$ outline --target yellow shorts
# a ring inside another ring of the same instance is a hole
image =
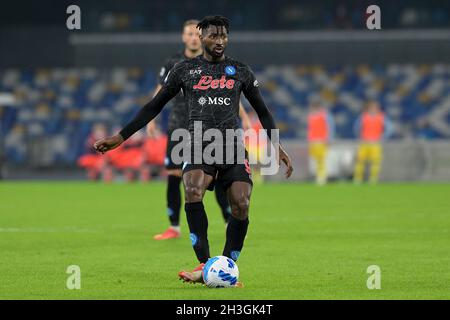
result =
[[[328,147],[326,143],[310,143],[309,146],[309,156],[315,159],[324,159],[326,156],[328,149]]]
[[[247,147],[247,152],[248,150],[249,157],[252,161],[250,162],[257,161],[255,162],[260,163],[267,157],[266,153],[266,149],[265,146],[259,145],[251,145]]]
[[[377,143],[361,143],[358,148],[357,155],[357,160],[360,161],[366,161],[377,162],[381,161],[383,154],[383,152],[381,144]]]

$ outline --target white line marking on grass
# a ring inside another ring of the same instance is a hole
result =
[[[68,233],[97,233],[101,231],[97,230],[83,228],[72,227],[54,228],[50,228],[28,227],[22,228],[12,227],[8,228],[0,227],[0,233]]]

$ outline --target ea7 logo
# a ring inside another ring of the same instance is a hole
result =
[[[196,70],[190,70],[189,73],[191,75],[200,75],[202,71],[203,70],[198,69]]]
[[[366,27],[370,30],[380,30],[381,28],[381,10],[379,6],[375,5],[371,5],[367,7],[366,12]]]

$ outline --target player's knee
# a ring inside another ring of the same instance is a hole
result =
[[[191,185],[193,186],[186,186],[185,191],[186,202],[190,202],[189,203],[193,202],[197,202],[202,201],[203,195],[202,188],[199,186]]]
[[[232,205],[232,216],[239,220],[245,220],[248,218],[249,208],[249,200],[248,198],[242,197],[237,202]]]

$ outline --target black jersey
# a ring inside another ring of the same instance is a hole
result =
[[[189,60],[185,60],[177,64],[172,68],[167,76],[163,87],[172,95],[177,94],[181,89],[184,95],[184,99],[188,112],[188,130],[193,133],[195,121],[201,121],[203,132],[209,129],[213,128],[221,130],[224,135],[226,129],[236,129],[240,128],[239,117],[239,104],[241,92],[246,96],[251,94],[254,89],[258,87],[258,83],[253,73],[249,67],[231,58],[227,57],[222,61],[218,62],[211,62],[206,60],[203,55]]]
[[[267,132],[269,138],[271,138],[271,130],[276,128],[273,118],[262,98],[258,86],[258,82],[250,68],[246,65],[228,57],[218,62],[211,62],[200,56],[195,58],[177,63],[168,74],[161,89],[153,99],[142,108],[133,120],[119,132],[125,141],[134,133],[142,128],[158,114],[163,109],[164,105],[177,95],[182,90],[188,114],[188,130],[193,133],[195,121],[201,121],[203,131],[214,128],[221,130],[225,138],[227,129],[239,129],[239,100],[242,91],[257,114],[263,127]]]
[[[168,131],[169,133],[178,128],[187,128],[188,120],[188,112],[187,107],[184,100],[183,94],[180,92],[177,96],[171,100],[172,104],[168,119]],[[188,58],[184,54],[183,52],[178,52],[165,61],[164,67],[163,65],[158,76],[158,82],[160,85],[164,85],[164,81],[172,68],[176,64]]]

